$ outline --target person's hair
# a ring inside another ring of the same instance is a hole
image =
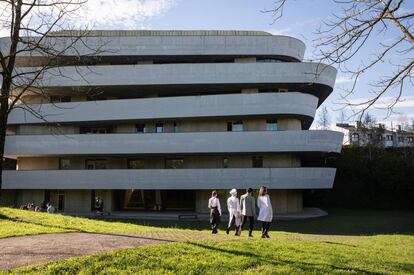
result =
[[[263,186],[261,186],[259,191],[259,195],[262,196],[264,196],[267,192],[267,187]]]
[[[249,193],[252,193],[253,191],[253,189],[251,188],[249,188],[245,190]]]
[[[212,193],[211,197],[212,196],[213,197],[218,195],[216,190],[213,190]]]

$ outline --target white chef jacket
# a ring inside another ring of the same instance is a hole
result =
[[[220,216],[222,212],[221,211],[221,207],[219,199],[216,197],[211,197],[209,200],[208,204],[208,208],[210,208],[210,209],[214,207],[218,207],[216,208],[218,209]]]

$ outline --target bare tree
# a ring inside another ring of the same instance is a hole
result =
[[[393,107],[399,102],[403,100],[403,95],[409,87],[413,88],[414,48],[414,33],[412,28],[414,23],[414,12],[412,1],[398,0],[333,0],[341,10],[332,14],[331,19],[327,19],[315,33],[318,37],[315,41],[316,54],[315,59],[320,62],[324,62],[339,67],[340,71],[348,75],[353,81],[352,87],[345,90],[341,98],[345,105],[354,109],[354,116],[359,115],[361,119],[366,111],[371,107],[381,105],[387,112],[388,117],[393,111]],[[358,87],[358,81],[366,74],[377,69],[383,62],[388,62],[392,72],[388,75],[380,75],[374,82],[370,83],[372,90],[372,96],[361,102],[353,102],[349,100],[350,95],[353,95]],[[285,6],[292,1],[284,0],[277,0],[273,8],[265,11],[273,14],[275,21],[283,16]],[[366,50],[370,51],[369,42],[374,41],[381,35],[393,36],[392,40],[380,42],[371,55],[367,55],[362,52]],[[349,63],[356,60],[359,65],[353,66]]]
[[[83,58],[95,55],[102,50],[100,46],[95,49],[88,48],[84,40],[89,31],[85,30],[72,31],[75,27],[72,23],[76,15],[82,10],[86,0],[0,0],[0,25],[2,30],[7,30],[9,37],[0,39],[0,66],[2,78],[0,100],[0,192],[2,185],[2,173],[4,162],[4,150],[8,116],[13,108],[22,108],[46,122],[47,118],[28,104],[25,104],[24,95],[32,94],[45,96],[45,92],[42,88],[42,80],[46,74],[52,74],[56,76],[61,76],[59,67],[64,66],[66,62],[64,56],[69,56],[81,62]],[[79,45],[88,50],[82,54],[77,50]],[[24,61],[33,56],[37,57],[29,62]]]
[[[325,105],[321,110],[319,115],[318,122],[319,127],[325,130],[328,129],[329,129],[330,119],[328,109]]]

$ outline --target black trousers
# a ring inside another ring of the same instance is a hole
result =
[[[217,208],[212,208],[210,212],[210,221],[211,227],[213,231],[213,232],[217,232],[218,225],[220,224],[220,216],[219,212]]]
[[[242,219],[241,229],[243,229],[245,224],[247,221],[248,219],[249,221],[249,232],[252,232],[254,227],[254,217],[252,216],[244,216],[243,214]]]
[[[268,234],[271,224],[271,222],[262,222],[262,235]]]
[[[239,226],[236,226],[236,216],[234,215],[230,217],[230,221],[227,228],[227,231],[231,231],[229,230],[234,226],[235,231],[236,235],[238,232]]]

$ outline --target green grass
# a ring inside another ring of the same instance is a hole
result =
[[[241,274],[248,274],[259,273],[263,274],[298,273],[328,274],[335,273],[351,273],[355,274],[366,273],[376,274],[403,273],[412,274],[414,270],[414,241],[412,237],[406,236],[382,236],[331,238],[301,238],[300,236],[278,235],[271,239],[252,239],[242,238],[235,240],[233,236],[226,240],[193,241],[120,250],[113,252],[65,260],[50,264],[18,269],[13,271],[20,274],[28,273],[43,274],[94,274],[98,273],[113,274]]]
[[[132,249],[127,249],[59,261],[53,263],[16,269],[10,273],[27,274],[94,274],[98,273],[121,274],[246,274],[260,273],[264,274],[297,273],[382,274],[414,274],[414,212],[330,209],[330,216],[314,219],[290,221],[278,221],[274,223],[270,239],[259,239],[258,232],[254,232],[255,238],[250,239],[244,235],[239,238],[226,236],[222,230],[214,238],[209,234],[205,234],[208,230],[208,222],[125,222],[105,221],[29,212],[0,207],[0,236],[5,237],[18,235],[57,232],[99,232],[143,234],[156,231],[167,235],[178,233],[191,236],[185,241],[167,244],[150,245]]]

